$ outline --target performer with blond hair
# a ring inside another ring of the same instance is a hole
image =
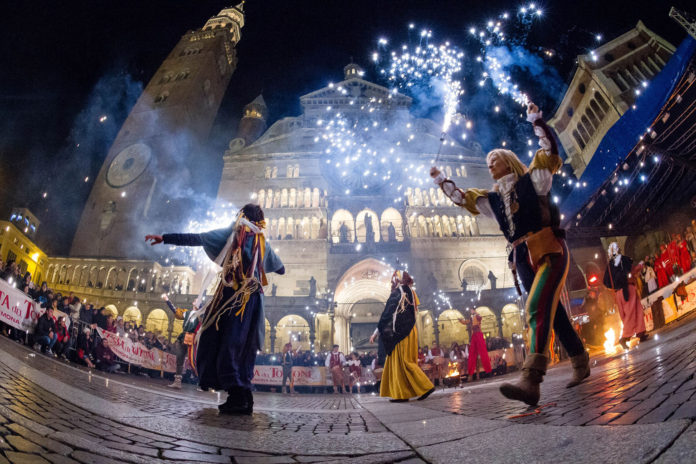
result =
[[[251,414],[253,410],[252,379],[257,351],[263,348],[265,325],[263,302],[263,286],[267,285],[266,272],[274,272],[284,275],[285,269],[281,261],[266,242],[263,232],[265,225],[264,214],[259,205],[247,204],[241,210],[233,224],[227,228],[196,234],[179,234],[149,235],[145,238],[153,245],[160,243],[184,246],[202,246],[210,259],[221,268],[222,275],[213,296],[201,310],[200,325],[197,335],[196,369],[199,377],[199,384],[202,389],[224,390],[228,392],[227,402],[219,406],[220,412],[226,414]],[[203,291],[208,286],[204,282]]]
[[[488,169],[495,182],[492,190],[475,189],[461,190],[434,165],[429,173],[448,197],[456,204],[466,209],[473,215],[483,214],[496,220],[509,243],[509,262],[519,291],[517,275],[528,292],[526,309],[531,334],[530,353],[523,365],[521,380],[516,384],[505,383],[499,388],[504,396],[533,405],[539,403],[540,387],[548,365],[546,352],[552,327],[571,358],[573,369],[573,377],[568,387],[577,385],[590,374],[589,359],[582,342],[574,330],[559,299],[569,269],[569,252],[565,240],[565,231],[560,228],[560,216],[558,210],[550,200],[550,191],[554,174],[560,169],[562,162],[558,154],[556,143],[537,106],[530,102],[527,109],[527,119],[532,123],[541,147],[536,153],[528,169],[511,150],[495,149],[487,154]]]
[[[419,301],[416,293],[412,288],[413,280],[407,272],[395,271],[392,277],[392,290],[377,327],[370,340],[373,344],[378,334],[387,354],[382,376],[380,390],[380,396],[392,398],[391,402],[407,402],[410,398],[418,396],[418,400],[425,400],[434,390],[434,386],[418,365],[418,338],[417,329],[415,324]]]

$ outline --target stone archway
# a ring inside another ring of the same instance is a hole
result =
[[[347,352],[354,348],[353,343],[359,340],[351,340],[351,325],[355,319],[356,329],[355,336],[362,340],[362,335],[368,326],[374,330],[390,293],[390,281],[393,269],[390,265],[373,258],[367,258],[355,264],[348,269],[339,280],[334,295],[334,343],[338,344],[342,351]]]

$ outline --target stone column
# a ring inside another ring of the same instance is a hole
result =
[[[435,323],[433,325],[434,334],[435,340],[439,347],[440,342],[439,337],[440,328],[439,327],[439,315],[436,321],[435,318],[433,318]]]
[[[276,331],[276,324],[271,322],[270,327],[270,353],[274,353],[275,351]]]
[[[310,322],[309,327],[309,332],[310,330],[309,337],[310,345],[310,349],[313,349],[315,344],[316,336],[316,317],[314,317],[314,319]]]

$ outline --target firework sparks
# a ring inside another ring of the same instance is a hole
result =
[[[482,54],[475,59],[480,62],[485,66],[478,86],[484,86],[486,81],[490,80],[501,95],[509,95],[514,101],[523,106],[527,105],[530,100],[527,94],[521,90],[513,80],[511,75],[505,70],[507,64],[503,56],[508,53],[507,44],[511,42],[511,36],[506,34],[506,28],[513,26],[521,28],[523,32],[522,36],[526,36],[534,20],[540,17],[543,12],[534,2],[520,8],[515,16],[505,13],[500,14],[496,20],[489,20],[484,27],[471,27],[468,32],[480,43]]]

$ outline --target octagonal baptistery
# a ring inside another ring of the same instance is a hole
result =
[[[450,202],[434,184],[427,173],[440,146],[440,127],[433,120],[417,118],[411,114],[411,98],[363,79],[363,71],[353,63],[344,69],[344,80],[300,97],[303,114],[278,120],[265,130],[267,109],[261,95],[245,108],[238,136],[231,141],[224,157],[224,169],[218,193],[218,203],[240,207],[251,201],[264,207],[269,242],[285,263],[286,275],[271,275],[266,293],[266,317],[272,330],[265,350],[276,352],[283,343],[300,341],[294,332],[275,328],[286,316],[297,316],[308,323],[308,347],[324,351],[336,342],[342,351],[375,349],[368,339],[378,320],[389,293],[391,266],[405,267],[413,274],[421,302],[418,322],[420,345],[439,339],[441,331],[453,330],[451,324],[438,324],[439,314],[449,309],[465,310],[485,305],[496,315],[498,328],[503,307],[515,300],[512,278],[506,266],[505,241],[494,221],[474,215]],[[438,163],[460,187],[490,188],[491,181],[480,145],[464,145],[447,137]],[[456,334],[444,334],[443,339],[452,339]]]

